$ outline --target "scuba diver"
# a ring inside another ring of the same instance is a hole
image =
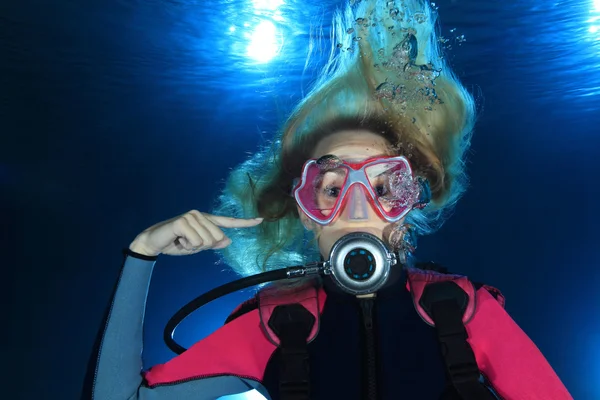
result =
[[[434,263],[419,263],[414,255],[417,236],[436,231],[466,188],[464,155],[469,146],[475,117],[474,100],[452,73],[441,55],[435,29],[435,14],[428,2],[416,0],[365,0],[350,4],[333,20],[334,51],[311,92],[298,104],[273,142],[233,170],[213,212],[207,213],[194,210],[143,230],[125,251],[125,259],[92,363],[89,385],[83,397],[99,400],[152,399],[213,399],[255,390],[272,400],[503,399],[559,400],[572,398],[541,352],[504,310],[504,299],[499,290],[452,273]],[[145,302],[154,265],[160,255],[190,255],[212,248],[243,278],[198,298],[176,313],[165,329],[165,341],[178,356],[143,372],[141,356]],[[235,308],[222,327],[187,349],[176,343],[175,327],[191,312],[208,301],[233,290],[260,284],[255,297]]]

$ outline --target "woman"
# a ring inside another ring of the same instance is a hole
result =
[[[191,212],[145,229],[130,245],[105,328],[95,371],[93,394],[95,399],[213,399],[254,389],[271,399],[567,399],[572,398],[536,347],[502,309],[502,296],[491,287],[471,284],[466,278],[409,267],[415,234],[428,234],[438,228],[465,188],[464,154],[469,144],[474,118],[473,99],[455,78],[440,55],[430,4],[415,0],[368,0],[349,6],[334,18],[335,50],[311,93],[297,106],[271,147],[257,154],[234,171],[214,213]],[[159,254],[186,255],[209,249],[222,250],[225,261],[242,276],[329,258],[335,242],[357,231],[372,235],[398,252],[404,266],[392,267],[389,278],[372,294],[348,294],[328,278],[277,285],[261,290],[256,299],[240,306],[219,330],[169,362],[141,374],[142,328],[145,298],[153,266]],[[452,291],[452,296],[429,302],[431,283]]]

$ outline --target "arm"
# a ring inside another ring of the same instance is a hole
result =
[[[572,397],[548,362],[534,343],[506,312],[502,306],[492,296],[488,291],[482,288],[477,291],[478,310],[471,322],[466,325],[469,336],[469,341],[477,357],[477,362],[481,370],[491,382],[493,386],[504,399],[549,400],[571,400]]]
[[[223,396],[241,393],[256,389],[268,399],[269,395],[258,381],[226,375],[187,381],[173,384],[148,386],[142,376],[143,324],[147,294],[152,273],[156,258],[131,253],[126,258],[110,304],[106,313],[88,369],[82,399],[107,400],[145,400],[174,399],[215,400]]]
[[[142,383],[142,348],[143,320],[148,289],[156,257],[150,257],[139,255],[132,256],[128,255],[125,260],[110,303],[105,315],[88,368],[82,399],[124,399],[135,398]]]
[[[101,330],[89,366],[82,398],[121,400],[132,399],[178,399],[192,398],[196,400],[215,399],[222,396],[246,391],[250,388],[263,389],[257,381],[251,381],[221,374],[223,379],[214,378],[172,383],[168,385],[148,387],[142,374],[143,324],[147,294],[154,264],[159,254],[176,255],[191,255],[210,248],[219,249],[228,246],[231,242],[218,227],[242,228],[258,225],[263,219],[241,219],[212,215],[192,210],[187,213],[151,226],[138,235],[130,245],[127,255]]]

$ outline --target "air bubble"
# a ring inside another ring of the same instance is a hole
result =
[[[418,55],[418,43],[416,38],[413,33],[408,33],[405,39],[402,44],[402,47],[406,52],[410,61],[414,61]]]
[[[422,13],[419,13],[414,15],[414,18],[417,23],[421,24],[427,21],[427,19],[426,15]]]

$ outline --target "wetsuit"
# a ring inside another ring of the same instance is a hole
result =
[[[155,258],[130,255],[125,261],[98,344],[97,353],[91,360],[90,371],[83,397],[100,400],[149,399],[214,399],[255,389],[268,398],[279,399],[279,384],[280,358],[276,349],[269,353],[258,349],[266,346],[263,332],[258,328],[241,333],[234,324],[244,324],[256,315],[256,307],[246,307],[220,329],[187,351],[170,362],[157,368],[149,383],[142,371],[142,329],[146,298]],[[370,307],[366,307],[363,301],[342,292],[333,285],[325,283],[326,299],[322,308],[318,334],[307,346],[310,363],[311,400],[334,399],[355,400],[372,398],[374,388],[377,400],[460,398],[449,385],[434,328],[425,323],[416,311],[411,296],[405,285],[406,279],[402,270],[397,269],[386,286],[378,292]],[[540,397],[520,397],[520,393],[502,393],[497,398],[512,399],[571,399],[570,395],[547,363],[536,352],[539,361],[531,375],[523,376],[523,385],[528,385],[527,393],[540,393]],[[217,365],[219,353],[226,350],[218,346],[234,347],[239,344],[247,346],[244,358],[239,360],[239,364],[254,364],[248,368],[258,368],[257,376],[237,373],[216,373],[212,376],[190,372],[188,378],[172,371],[183,365],[195,365],[205,362],[216,364],[206,367],[221,371],[225,367]],[[231,343],[228,339],[240,336],[257,344]],[[203,360],[199,352],[202,345],[204,353],[218,354],[209,361]],[[518,387],[519,383],[510,377],[511,387]],[[532,382],[532,376],[540,376],[539,382]],[[490,384],[489,392],[496,392]]]

